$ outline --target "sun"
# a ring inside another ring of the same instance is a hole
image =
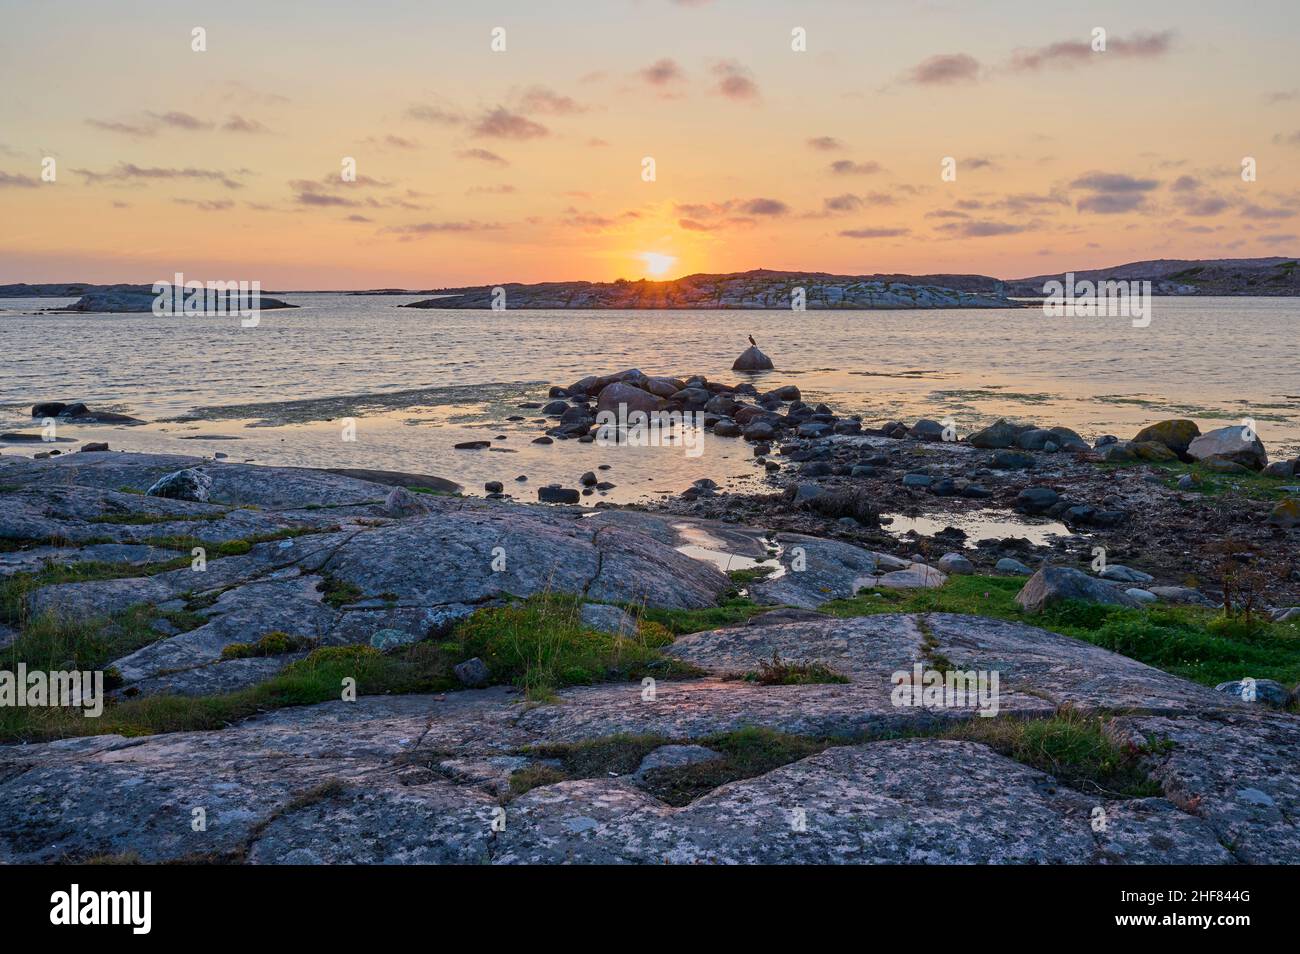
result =
[[[677,260],[675,256],[654,252],[642,252],[639,256],[645,264],[646,273],[653,276],[661,276],[667,273]]]

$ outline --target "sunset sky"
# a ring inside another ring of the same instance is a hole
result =
[[[1300,15],[1296,2],[1020,2],[636,0],[593,2],[134,2],[5,0],[0,16],[0,281],[155,281],[180,271],[195,279],[260,280],[266,289],[402,287],[651,276],[771,268],[850,272],[978,272],[1007,278],[1153,258],[1241,257],[1300,254],[1300,71],[1294,46]],[[1257,182],[1242,181],[1242,157],[1257,160]],[[356,159],[356,182],[341,181],[344,157]],[[941,180],[942,158],[956,159],[956,181]],[[791,50],[794,28],[806,30],[807,52]],[[1090,49],[1095,27],[1106,29],[1106,52]],[[206,30],[206,52],[191,49],[193,28]],[[505,28],[505,51],[491,50],[493,28]],[[56,181],[41,181],[44,158],[55,159]],[[654,158],[655,181],[643,181],[643,157]]]

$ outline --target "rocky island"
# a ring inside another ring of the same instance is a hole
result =
[[[660,309],[683,310],[744,309],[789,309],[801,299],[806,309],[1007,308],[1019,305],[991,289],[981,292],[867,276],[844,276],[812,272],[773,271],[761,269],[731,274],[695,274],[671,281],[559,282],[440,289],[435,297],[402,306],[416,308],[453,309],[489,309],[504,295],[503,306],[512,309]]]

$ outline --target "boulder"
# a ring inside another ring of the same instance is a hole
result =
[[[1289,699],[1289,690],[1280,683],[1270,679],[1254,679],[1248,678],[1221,683],[1215,686],[1216,691],[1232,696],[1248,703],[1258,703],[1275,708],[1285,708]]]
[[[649,413],[661,410],[665,403],[663,399],[649,392],[622,382],[614,382],[603,388],[599,393],[596,410],[619,413],[621,406],[626,406],[626,412],[641,411]]]
[[[1153,462],[1174,461],[1179,459],[1178,454],[1164,444],[1156,442],[1134,442],[1127,444],[1128,449],[1136,459]]]
[[[1009,422],[1004,419],[1000,419],[993,424],[970,435],[966,440],[970,445],[981,448],[990,449],[1006,448],[1014,446],[1018,437],[1023,432],[1033,428],[1029,425],[1020,425]]]
[[[470,688],[478,688],[487,684],[490,678],[490,671],[485,662],[480,657],[475,657],[453,666],[453,672],[461,683]]]
[[[149,496],[198,502],[207,502],[211,496],[212,478],[201,470],[193,467],[168,474],[160,478],[145,492]]]
[[[1118,564],[1109,564],[1097,574],[1104,579],[1117,582],[1136,583],[1146,583],[1154,581],[1153,575]]]
[[[1032,428],[1019,433],[1016,438],[1016,446],[1026,450],[1043,450],[1050,443],[1059,448],[1059,442],[1051,430],[1040,428]]]
[[[1294,498],[1286,498],[1276,504],[1270,513],[1267,520],[1268,524],[1286,529],[1293,528],[1300,524],[1300,499]]]
[[[960,553],[953,552],[945,554],[938,561],[938,569],[947,574],[975,574],[975,566],[970,560]]]
[[[1140,605],[1138,601],[1110,584],[1090,576],[1082,571],[1069,567],[1044,566],[1035,573],[1016,596],[1016,601],[1027,613],[1039,613],[1047,606],[1066,600],[1133,607]]]
[[[1134,443],[1144,443],[1153,442],[1163,445],[1181,457],[1186,454],[1189,446],[1194,439],[1200,436],[1199,428],[1193,421],[1185,419],[1171,419],[1158,422],[1141,429],[1132,439]]]
[[[920,419],[907,431],[907,436],[917,440],[935,442],[943,440],[944,426],[938,422],[928,419]]]
[[[1033,570],[1020,561],[1010,558],[1003,558],[998,560],[994,567],[996,572],[1027,576],[1032,574]]]
[[[1014,500],[1013,508],[1019,511],[1031,514],[1041,514],[1046,512],[1060,500],[1059,496],[1056,491],[1048,487],[1038,486],[1032,486],[1021,491]]]
[[[577,504],[580,499],[579,490],[554,486],[546,486],[538,489],[538,498],[540,502],[549,503]]]
[[[580,618],[583,625],[598,631],[612,633],[623,636],[635,636],[638,631],[637,622],[631,615],[615,605],[587,603],[581,606]]]
[[[1195,460],[1218,459],[1240,464],[1253,470],[1262,470],[1268,463],[1267,454],[1263,444],[1254,433],[1250,433],[1244,425],[1234,425],[1213,430],[1192,440],[1187,449],[1187,454]]]
[[[733,362],[732,371],[753,372],[775,369],[772,360],[755,346],[751,345]]]
[[[1036,460],[1031,454],[1015,450],[1003,449],[994,452],[989,465],[997,470],[1024,470],[1033,469],[1036,465]]]
[[[405,488],[399,486],[392,489],[386,497],[383,507],[384,512],[391,517],[398,518],[423,515],[429,513],[429,507],[425,501]]]

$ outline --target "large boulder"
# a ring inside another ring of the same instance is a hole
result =
[[[1044,566],[1035,573],[1016,596],[1016,601],[1027,613],[1039,613],[1047,606],[1066,600],[1126,606],[1131,607],[1139,605],[1139,601],[1112,585],[1073,568],[1066,567]]]
[[[1187,453],[1192,459],[1200,461],[1215,459],[1240,464],[1254,470],[1262,470],[1268,463],[1265,447],[1255,434],[1243,425],[1234,425],[1213,430],[1192,440],[1187,449]]]
[[[1020,425],[1009,422],[1004,419],[1000,419],[993,424],[970,435],[966,440],[970,445],[981,448],[992,449],[1008,448],[1015,445],[1018,437],[1021,433],[1033,429],[1031,425]]]
[[[1156,442],[1163,445],[1180,456],[1185,455],[1191,442],[1201,435],[1199,429],[1194,421],[1183,419],[1171,419],[1158,422],[1141,429],[1132,439],[1134,443]]]
[[[732,371],[744,371],[751,372],[767,370],[774,370],[774,365],[770,358],[755,346],[751,346],[744,351],[735,361],[732,366]]]
[[[146,492],[147,496],[159,497],[198,502],[208,502],[212,487],[212,478],[201,470],[193,467],[168,474],[158,479]]]
[[[649,392],[622,382],[616,382],[608,385],[599,392],[597,403],[597,411],[619,412],[620,406],[625,405],[628,414],[634,411],[653,412],[662,409],[665,403],[663,399]]]

